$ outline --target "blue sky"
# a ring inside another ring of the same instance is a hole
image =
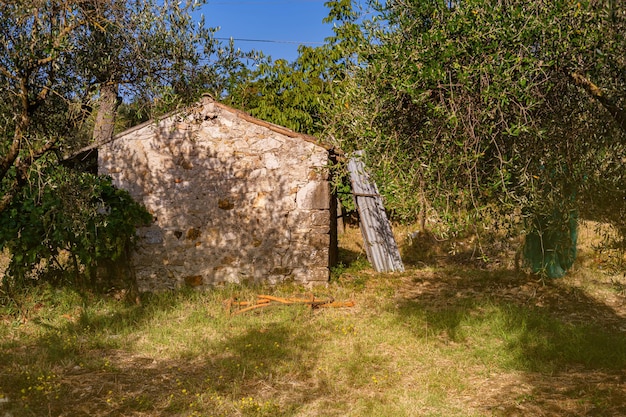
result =
[[[200,11],[205,17],[207,27],[221,27],[215,37],[272,41],[274,42],[263,42],[235,41],[235,46],[244,51],[254,50],[260,50],[274,59],[286,59],[292,62],[297,56],[298,42],[309,43],[310,47],[323,44],[325,38],[332,35],[332,24],[325,24],[321,21],[328,15],[328,9],[324,6],[325,0],[208,0],[207,4],[203,6]]]

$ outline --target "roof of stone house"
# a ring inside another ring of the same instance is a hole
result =
[[[315,137],[310,135],[299,133],[285,127],[278,125],[256,118],[245,112],[226,105],[216,101],[213,97],[204,93],[200,101],[192,105],[182,109],[177,109],[161,116],[157,119],[151,119],[128,129],[115,135],[109,140],[91,144],[76,151],[66,158],[65,161],[71,160],[77,157],[108,143],[112,142],[130,133],[172,116],[186,112],[190,114],[198,111],[206,106],[211,105],[225,111],[229,112],[246,121],[269,129],[270,130],[288,137],[300,139],[324,148],[330,151],[332,150],[342,154],[334,146],[330,146],[322,143]]]

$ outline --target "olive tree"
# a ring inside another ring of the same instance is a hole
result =
[[[345,91],[346,106],[337,106],[334,123],[329,123],[345,149],[366,148],[377,171],[390,209],[400,219],[436,217],[448,224],[478,225],[484,220],[501,224],[521,221],[529,234],[536,233],[547,239],[554,228],[563,241],[540,249],[567,252],[573,247],[571,224],[580,213],[597,212],[624,227],[624,188],[626,65],[623,52],[626,48],[626,11],[620,3],[610,0],[555,1],[481,0],[442,1],[393,0],[383,5],[372,2],[379,12],[363,26],[371,40],[359,50],[360,61]]]
[[[13,255],[10,271],[22,276],[42,259],[54,262],[60,249],[67,249],[75,260],[90,268],[95,259],[118,256],[130,243],[134,235],[134,223],[146,220],[145,214],[121,190],[113,191],[109,181],[69,170],[62,166],[63,158],[79,147],[93,141],[105,141],[111,138],[120,95],[131,102],[135,96],[155,96],[181,83],[194,72],[201,71],[208,65],[202,58],[210,57],[214,50],[212,31],[192,20],[190,13],[193,6],[202,2],[160,2],[152,0],[123,1],[119,0],[19,0],[0,3],[0,108],[0,247],[8,247]]]

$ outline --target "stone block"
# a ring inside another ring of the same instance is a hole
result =
[[[220,232],[219,228],[215,227],[210,227],[205,229],[203,239],[204,243],[205,242],[210,246],[216,245],[220,237]]]
[[[201,231],[193,227],[192,227],[188,229],[186,233],[186,239],[189,240],[194,240],[198,239],[201,235]]]
[[[153,251],[149,250],[147,251],[141,247],[138,247],[132,259],[132,263],[135,268],[149,268],[153,266],[154,262],[154,257],[155,255]]]
[[[320,250],[324,249],[328,249],[330,245],[330,235],[325,233],[309,233],[308,243],[314,248]]]
[[[330,209],[330,188],[328,182],[317,181],[313,181],[308,183],[297,192],[296,200],[296,204],[299,209]]]
[[[228,267],[222,266],[218,266],[213,268],[212,276],[210,278],[212,282],[219,283],[224,282],[235,283],[239,283],[239,279],[238,268]]]
[[[311,156],[308,159],[310,162],[312,166],[319,167],[326,167],[328,164],[328,153],[324,150],[316,149],[316,150],[312,152]]]
[[[259,168],[252,170],[248,175],[248,180],[255,180],[266,177],[267,175],[267,169],[265,168]]]
[[[286,212],[291,211],[296,209],[297,205],[296,201],[297,197],[296,193],[288,195],[281,198],[277,199],[274,205],[275,209]]]
[[[308,173],[309,169],[305,164],[303,166],[302,162],[295,162],[292,164],[287,163],[281,160],[281,165],[279,169],[276,169],[276,175],[283,181],[289,181],[286,183],[286,187],[296,186],[301,187],[310,181],[308,177]]]
[[[260,140],[254,141],[250,144],[250,149],[257,151],[261,153],[265,153],[274,150],[280,149],[284,142],[273,137],[268,138],[264,138]]]
[[[258,192],[256,196],[253,201],[252,206],[255,208],[266,208],[268,205],[268,193],[262,192]]]
[[[139,237],[147,244],[151,245],[162,244],[164,240],[163,236],[163,232],[160,228],[156,227],[151,227],[147,228],[139,228],[138,233]]]
[[[287,220],[288,226],[297,229],[303,228],[308,230],[312,228],[321,229],[329,228],[330,224],[330,212],[327,210],[295,210],[290,212]]]
[[[274,153],[265,153],[263,156],[265,168],[269,170],[273,170],[281,167],[281,163],[278,158]]]
[[[187,286],[193,287],[197,287],[203,285],[203,279],[202,275],[190,275],[184,277],[184,281]]]
[[[328,282],[330,276],[330,272],[328,268],[322,267],[317,268],[296,268],[292,270],[292,275],[295,280],[301,282],[314,282],[323,283]]]
[[[223,165],[223,163],[219,158],[215,157],[207,157],[202,160],[201,164],[197,164],[211,170],[217,170],[215,171],[222,169]]]
[[[228,256],[223,257],[221,261],[220,262],[221,265],[232,265],[236,263],[237,261],[237,259],[235,257],[227,255]]]
[[[278,180],[276,180],[274,176],[269,174],[267,170],[263,168],[259,170],[255,170],[251,172],[251,176],[248,176],[248,180],[245,184],[247,191],[263,191],[269,193],[275,194],[282,188],[279,184]]]
[[[329,176],[329,173],[327,169],[317,167],[319,168],[313,168],[309,169],[308,175],[308,179],[314,181],[323,181],[328,180]]]
[[[226,198],[219,198],[218,201],[218,207],[223,210],[232,210],[235,206],[233,202],[230,199]]]
[[[284,276],[292,274],[291,273],[291,268],[280,266],[281,267],[276,267],[271,270],[271,275],[280,275]]]
[[[312,226],[319,227],[330,228],[330,211],[326,210],[317,210],[310,213]]]
[[[309,257],[310,263],[309,265],[317,265],[315,266],[324,265],[328,265],[329,261],[329,254],[330,250],[329,247],[326,247],[322,249],[317,249],[313,251]]]

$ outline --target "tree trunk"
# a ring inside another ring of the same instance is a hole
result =
[[[115,125],[115,120],[117,108],[119,104],[118,95],[118,84],[111,82],[101,83],[100,90],[100,97],[98,103],[98,108],[93,133],[93,139],[94,143],[99,144],[108,142],[112,139]]]

